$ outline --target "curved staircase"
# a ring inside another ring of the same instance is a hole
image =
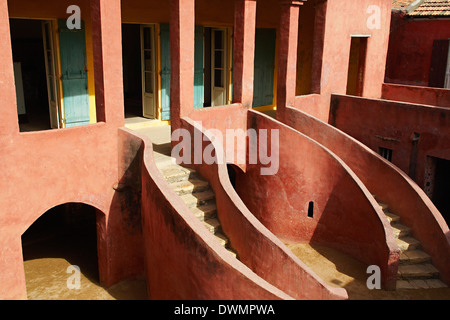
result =
[[[207,181],[202,178],[195,170],[176,164],[175,159],[166,154],[156,154],[155,159],[158,168],[174,191],[180,196],[183,201],[191,211],[215,237],[220,244],[224,247],[236,258],[238,258],[237,254],[233,249],[227,236],[223,233],[220,222],[217,216],[217,209],[214,192]]]
[[[432,263],[431,258],[427,253],[422,250],[420,241],[413,237],[411,228],[401,223],[399,216],[391,212],[388,205],[377,200],[378,204],[382,209],[390,223],[397,243],[401,251],[400,260],[398,271],[397,289],[424,289],[443,288],[447,287],[439,278],[440,274],[439,272]]]

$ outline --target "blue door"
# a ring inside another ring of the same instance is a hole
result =
[[[58,20],[60,46],[62,82],[63,91],[64,111],[65,127],[73,127],[91,123],[90,121],[88,83],[86,63],[86,48],[84,22],[81,29],[75,29],[71,30],[66,27],[66,20]]]
[[[254,65],[255,69],[254,80],[254,92],[253,107],[272,105],[274,97],[274,83],[276,39],[276,29],[256,29],[255,40],[255,60]]]
[[[160,43],[161,69],[161,100],[162,120],[170,120],[170,87],[171,75],[170,77],[171,69],[170,44],[169,24],[160,24]]]
[[[195,26],[195,64],[194,68],[195,72],[194,79],[194,108],[196,109],[203,108],[204,104],[204,26]]]

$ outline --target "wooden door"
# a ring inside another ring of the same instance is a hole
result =
[[[195,61],[194,72],[195,70],[194,77],[194,109],[204,108],[204,26],[195,26]]]
[[[254,78],[254,90],[253,107],[272,105],[274,97],[274,83],[275,61],[276,39],[276,29],[257,29],[255,36],[255,58],[254,67],[255,71]]]
[[[171,71],[170,41],[170,30],[168,24],[160,24],[160,52],[161,74],[161,93],[160,91],[161,99],[161,120],[170,120],[170,93]]]
[[[227,36],[226,29],[220,28],[212,28],[211,43],[211,96],[212,100],[211,103],[213,107],[218,106],[225,105],[227,101]]]
[[[154,26],[141,26],[141,45],[142,67],[142,75],[143,113],[144,117],[154,119],[156,118],[156,76],[155,55]]]
[[[439,88],[445,88],[446,84],[446,78],[448,74],[446,73],[448,66],[449,48],[450,40],[446,39],[434,40],[433,44],[432,55],[429,77],[429,86]]]
[[[61,65],[61,78],[63,90],[64,112],[63,123],[65,127],[71,127],[83,125],[91,123],[90,122],[88,83],[86,60],[86,47],[84,22],[81,29],[75,29],[71,30],[66,27],[66,20],[58,20],[59,34]]]
[[[49,108],[50,120],[51,128],[55,129],[60,127],[59,102],[57,86],[57,82],[55,60],[55,56],[53,36],[53,32],[52,21],[42,21],[43,42],[45,61],[46,74]]]

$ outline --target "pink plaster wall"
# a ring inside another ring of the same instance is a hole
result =
[[[0,183],[0,187],[4,191],[0,195],[0,201],[3,209],[0,215],[0,229],[1,239],[0,260],[2,272],[0,276],[0,299],[26,299],[26,293],[20,237],[32,223],[48,210],[58,205],[70,202],[84,203],[95,207],[100,213],[97,220],[99,270],[101,284],[109,286],[125,278],[137,276],[143,272],[142,260],[138,243],[139,233],[129,212],[127,199],[113,189],[127,169],[120,153],[123,149],[119,149],[117,128],[123,123],[123,116],[121,64],[121,44],[116,32],[120,26],[120,10],[119,1],[107,0],[108,6],[104,0],[92,0],[93,20],[93,29],[103,41],[95,44],[94,51],[97,79],[97,96],[104,104],[97,107],[105,122],[74,128],[25,133],[19,133],[9,31],[8,14],[5,0],[1,0],[0,4],[2,8],[0,19],[0,51],[5,58],[0,64],[0,73],[4,80],[1,84],[4,116],[0,121],[0,148],[2,152],[2,170],[4,177]]]
[[[368,264],[377,264],[383,269],[383,282],[387,288],[395,288],[397,252],[392,244],[392,236],[389,232],[388,222],[367,189],[357,177],[339,158],[317,143],[299,132],[255,111],[249,111],[249,128],[279,130],[280,138],[279,151],[280,167],[278,173],[272,176],[261,176],[260,171],[261,165],[247,165],[247,172],[238,174],[237,183],[237,191],[250,211],[272,232],[285,243],[309,242],[330,246],[348,254]],[[309,201],[314,201],[314,218],[307,217]]]
[[[127,129],[121,129],[129,142],[136,145],[140,143],[142,150],[142,222],[145,252],[145,261],[147,282],[150,299],[191,300],[209,300],[214,299],[223,300],[236,299],[240,300],[249,299],[265,300],[292,299],[292,297],[265,281],[229,254],[193,214],[169,186],[158,169],[153,159],[153,150],[151,142],[145,137],[140,136]]]
[[[363,93],[365,97],[377,98],[381,96],[382,83],[384,79],[386,59],[389,37],[389,31],[391,12],[391,1],[385,0],[370,0],[352,1],[328,0],[327,4],[323,46],[321,53],[322,62],[320,74],[320,85],[315,85],[313,92],[322,94],[321,103],[307,111],[313,115],[324,121],[328,121],[330,97],[332,93],[345,95],[346,91],[348,70],[350,54],[351,35],[370,35],[368,41]],[[371,15],[367,11],[370,5],[376,5],[380,10],[380,28],[369,28],[367,22]]]
[[[406,102],[418,104],[435,106],[444,107],[450,107],[450,89],[446,89],[425,87],[404,85],[392,84],[384,83],[382,89],[382,99],[391,100],[402,102]]]
[[[330,287],[292,253],[280,240],[264,227],[246,207],[233,188],[229,180],[225,157],[221,159],[216,155],[216,163],[210,165],[202,164],[193,166],[210,184],[214,190],[218,209],[218,215],[223,231],[228,237],[233,248],[237,251],[240,261],[261,277],[278,288],[296,299],[347,299],[347,294],[344,290]],[[212,143],[216,148],[221,145],[203,128],[195,128],[193,119],[183,118],[183,125],[194,137],[194,130],[204,137],[202,151]]]
[[[407,19],[401,14],[392,14],[392,23],[386,69],[386,82],[392,83],[421,86],[428,86],[433,46],[433,41],[441,39],[450,39],[450,21],[443,19],[425,19],[413,20]]]
[[[433,262],[441,272],[444,281],[449,282],[450,276],[448,266],[450,262],[450,232],[442,216],[421,189],[424,180],[426,155],[449,159],[449,120],[450,114],[448,109],[444,108],[408,104],[389,101],[336,95],[332,97],[332,108],[329,123],[361,142],[374,151],[372,155],[366,151],[362,152],[361,146],[355,149],[356,144],[349,139],[338,135],[332,135],[333,139],[329,141],[351,167],[355,167],[365,184],[375,193],[380,195],[381,200],[389,204],[392,210],[401,217],[402,221],[414,230],[414,236],[421,241],[424,248],[433,258]],[[413,132],[421,133],[419,145],[417,172],[417,186],[404,172],[408,172],[411,149],[411,136]],[[373,155],[381,145],[393,149],[393,162],[397,167],[384,164],[378,157]],[[382,141],[379,137],[393,137],[399,141]],[[381,185],[380,181],[390,181]],[[327,126],[321,125],[325,130]]]
[[[448,147],[450,143],[450,112],[448,108],[436,107],[383,100],[340,96],[336,95],[332,102],[332,109],[330,113],[330,123],[363,143],[373,150],[377,152],[379,147],[385,147],[393,150],[393,163],[405,172],[409,172],[412,144],[411,139],[415,131],[420,134],[416,182],[422,187],[424,186],[425,164],[426,156],[434,156],[450,160],[450,155]]]

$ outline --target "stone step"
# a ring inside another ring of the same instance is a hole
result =
[[[388,204],[382,202],[378,202],[378,204],[381,208],[383,211],[388,209],[389,208]]]
[[[398,279],[430,279],[439,277],[439,272],[432,264],[426,263],[421,264],[400,265],[398,269]]]
[[[401,251],[413,250],[418,249],[421,245],[421,243],[416,239],[412,237],[402,237],[400,238],[396,238],[397,245],[398,245]]]
[[[227,248],[227,251],[231,253],[229,254],[232,254],[234,258],[238,258],[237,255],[237,253],[231,248]]]
[[[217,208],[215,201],[215,194],[211,189],[208,182],[202,179],[195,170],[181,166],[176,164],[175,159],[169,156],[161,155],[157,153],[155,159],[158,168],[171,187],[176,192],[191,211],[215,237],[220,244],[237,259],[237,253],[229,247],[229,240],[221,231],[220,221],[216,218]]]
[[[215,195],[213,191],[209,189],[205,191],[192,194],[188,194],[182,195],[180,196],[187,206],[193,208],[191,207],[196,207],[207,204],[211,200],[215,199]]]
[[[432,289],[447,288],[447,285],[440,280],[438,279],[413,279],[405,280],[407,279],[402,279],[397,281],[397,290],[406,289]]]
[[[220,222],[215,218],[210,218],[212,219],[208,219],[204,221],[203,222],[203,223],[209,231],[213,234],[215,234],[219,232],[221,228],[220,227]]]
[[[170,167],[174,166],[178,166],[176,163],[176,159],[169,156],[154,152],[154,159],[157,166],[160,171],[161,171]]]
[[[411,231],[411,228],[399,223],[392,223],[391,225],[394,235],[396,238],[403,237],[410,235]]]
[[[209,188],[209,184],[207,181],[201,180],[184,180],[186,181],[181,181],[170,184],[173,189],[178,195],[182,195],[190,193],[195,193],[203,191],[205,191]]]
[[[215,203],[211,203],[211,204],[202,205],[200,206],[191,208],[191,210],[197,218],[201,221],[202,221],[215,217],[215,216],[217,212],[217,207]]]
[[[225,247],[229,244],[229,240],[224,234],[220,232],[216,232],[215,236],[219,242],[223,247]]]
[[[176,165],[171,165],[161,170],[161,171],[165,179],[170,183],[171,183],[188,180],[189,179],[197,178],[198,176],[194,170],[186,168]]]
[[[418,264],[431,261],[431,257],[425,252],[421,250],[409,250],[401,253],[400,258],[400,264],[406,265],[411,264]]]
[[[394,223],[400,221],[400,217],[399,216],[392,213],[388,211],[384,211],[385,214],[387,218],[390,223]]]

